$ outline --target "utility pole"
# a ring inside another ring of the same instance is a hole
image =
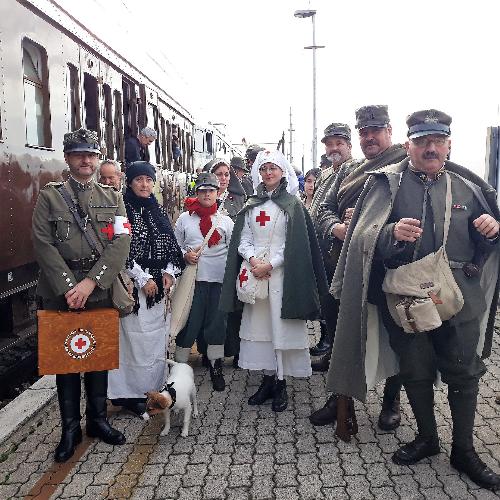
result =
[[[295,130],[293,129],[292,120],[292,110],[290,105],[289,112],[289,130],[288,128],[289,134],[289,160],[290,164],[293,164],[293,156],[292,152],[293,142],[293,133]]]

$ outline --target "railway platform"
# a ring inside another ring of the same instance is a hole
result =
[[[180,417],[174,417],[170,434],[161,438],[159,418],[145,421],[110,407],[110,418],[115,426],[125,433],[128,444],[114,447],[86,437],[70,461],[64,464],[54,464],[52,455],[61,434],[53,378],[45,377],[0,412],[0,498],[57,499],[249,499],[384,499],[491,499],[499,497],[478,487],[450,466],[451,418],[446,400],[446,387],[436,391],[436,411],[442,450],[440,454],[411,467],[396,466],[389,458],[399,445],[413,438],[415,428],[406,396],[402,395],[402,425],[394,432],[381,432],[376,426],[382,395],[382,385],[370,392],[366,404],[356,403],[359,431],[349,444],[336,439],[332,426],[314,428],[306,417],[324,403],[324,374],[315,374],[308,380],[295,380],[289,384],[290,405],[286,411],[276,415],[268,404],[259,408],[248,406],[246,400],[256,389],[260,377],[231,367],[229,362],[223,367],[228,387],[221,393],[212,391],[208,370],[202,366],[198,356],[193,356],[200,415],[198,419],[192,419],[189,437],[180,437]],[[474,442],[482,459],[495,470],[500,470],[500,406],[494,402],[500,391],[500,337],[496,335],[487,373],[481,381]],[[19,422],[5,428],[6,420]]]

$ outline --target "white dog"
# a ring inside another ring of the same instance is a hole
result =
[[[146,392],[147,399],[146,406],[147,415],[153,416],[162,412],[164,420],[164,426],[161,435],[164,436],[168,434],[170,430],[170,411],[177,413],[182,410],[184,411],[184,417],[181,437],[188,437],[191,414],[196,418],[198,415],[196,392],[193,369],[187,363],[180,363],[167,359],[166,363],[170,365],[170,371],[166,383],[160,392]]]

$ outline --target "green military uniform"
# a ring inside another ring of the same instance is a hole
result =
[[[44,303],[49,303],[54,300],[63,299],[65,305],[64,294],[85,277],[90,278],[96,282],[97,286],[89,297],[88,302],[100,302],[109,300],[109,288],[119,272],[124,266],[129,251],[130,237],[126,234],[116,235],[111,241],[107,236],[109,227],[113,225],[116,215],[127,217],[122,195],[110,187],[99,184],[92,180],[86,184],[80,184],[71,177],[68,182],[83,212],[88,215],[87,224],[94,227],[105,250],[100,257],[95,256],[58,189],[63,183],[49,183],[40,192],[33,215],[33,240],[36,257],[41,270],[37,288],[37,295],[41,297]]]
[[[126,212],[121,194],[112,188],[98,184],[91,177],[85,184],[71,177],[67,183],[48,183],[39,193],[33,216],[33,244],[40,271],[37,293],[44,309],[68,310],[65,294],[87,277],[97,284],[84,306],[88,309],[111,307],[110,286],[125,264],[130,249],[130,232],[126,230]],[[62,436],[55,455],[56,462],[64,462],[72,456],[75,448],[82,438],[80,423],[80,399],[81,385],[79,373],[56,375],[56,381],[62,424]],[[126,437],[108,424],[106,410],[107,388],[107,371],[86,372],[84,377],[87,400],[87,435],[100,438],[110,444],[123,444]],[[99,148],[98,138],[96,132],[80,129],[64,136],[64,151],[71,171],[71,161],[81,165],[83,156],[90,156],[92,166],[97,167]],[[76,205],[80,206],[79,213],[86,227],[93,227],[103,247],[102,255],[96,255],[91,248],[59,190],[64,184]],[[114,226],[118,216],[122,216],[120,229]]]

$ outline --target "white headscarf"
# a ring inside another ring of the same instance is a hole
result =
[[[287,180],[287,190],[290,194],[295,195],[299,188],[299,183],[296,174],[294,170],[284,155],[278,150],[267,150],[259,152],[252,167],[251,174],[255,191],[257,187],[262,181],[262,177],[260,175],[259,168],[266,163],[271,163],[279,167],[283,172],[282,176]]]

